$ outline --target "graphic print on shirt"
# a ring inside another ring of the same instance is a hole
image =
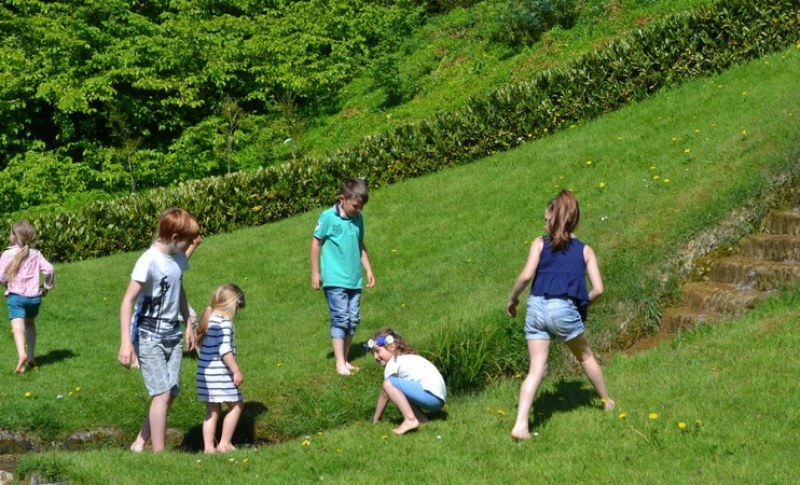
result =
[[[163,276],[159,284],[159,291],[153,296],[146,296],[144,297],[138,317],[138,323],[140,327],[152,332],[157,332],[160,320],[161,322],[162,307],[164,298],[170,287],[167,276]]]

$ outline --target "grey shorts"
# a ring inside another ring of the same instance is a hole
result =
[[[160,339],[144,338],[139,339],[137,352],[144,383],[150,396],[155,396],[170,391],[173,397],[177,397],[179,393],[179,381],[182,359],[182,339],[180,335],[176,337],[169,337]]]

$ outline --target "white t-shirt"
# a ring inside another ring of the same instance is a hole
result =
[[[189,268],[187,256],[179,251],[172,255],[165,254],[153,246],[138,258],[130,278],[142,284],[142,289],[138,296],[135,316],[140,332],[163,336],[180,335],[181,331],[178,318],[180,314],[180,296],[182,281],[182,273]]]
[[[423,357],[415,354],[402,354],[396,356],[388,361],[385,367],[384,374],[384,379],[394,376],[415,381],[420,383],[423,389],[446,402],[446,387],[442,375],[432,363]]]

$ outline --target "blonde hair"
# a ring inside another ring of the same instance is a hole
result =
[[[221,310],[227,313],[235,316],[237,311],[245,306],[245,296],[243,291],[235,284],[228,283],[217,288],[212,294],[210,305],[205,308],[195,330],[196,340],[198,344],[203,340],[208,331],[208,324],[212,313],[216,310]]]
[[[30,247],[36,242],[36,229],[26,220],[21,220],[16,222],[12,226],[12,234],[15,236],[16,244],[20,249],[14,256],[5,273],[6,279],[10,281],[16,276],[22,262],[26,259],[29,254]]]

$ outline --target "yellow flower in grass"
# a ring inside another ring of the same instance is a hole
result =
[[[656,181],[660,179],[660,176],[658,175],[653,175],[652,178],[655,182]]]
[[[687,429],[687,425],[686,423],[681,421],[677,425],[680,430],[685,430]]]
[[[506,414],[505,410],[499,409],[495,411],[498,415],[505,416]]]
[[[605,182],[601,181],[599,184],[599,188],[602,189],[604,189],[606,185]]]
[[[625,412],[620,412],[618,416],[619,419],[623,419],[623,420],[627,418],[628,414]]]
[[[685,148],[683,152],[688,155],[689,153],[690,155],[690,148],[686,147],[688,148]]]
[[[666,183],[670,183],[670,179],[666,178],[662,181],[666,184]]]
[[[592,160],[588,160],[585,162],[586,166],[591,166],[593,164]]]
[[[27,398],[33,397],[32,396],[32,392],[28,391],[24,393],[24,397]]]
[[[695,128],[694,131],[695,134],[700,134],[701,130],[699,128]]]
[[[243,460],[242,458],[242,463],[245,464],[249,463],[249,458],[244,458]]]
[[[659,418],[659,414],[655,412],[651,412],[650,414],[649,412],[648,418],[652,420],[656,420]]]
[[[301,442],[301,446],[309,446],[311,442],[310,441],[310,440],[306,438]]]

